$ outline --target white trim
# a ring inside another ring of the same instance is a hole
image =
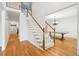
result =
[[[20,13],[22,11],[20,10],[15,9],[7,7],[6,8],[5,7],[6,11],[14,11],[12,12]]]

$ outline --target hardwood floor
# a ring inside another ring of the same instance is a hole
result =
[[[76,40],[72,39],[66,39],[63,41],[56,39],[55,44],[55,46],[51,48],[50,48],[47,50],[43,51],[37,48],[29,42],[27,41],[21,42],[21,44],[17,36],[18,35],[12,34],[11,34],[6,48],[4,52],[0,53],[1,56],[75,56],[76,54]]]

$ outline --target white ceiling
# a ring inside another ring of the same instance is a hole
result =
[[[64,8],[73,4],[76,4],[73,2],[47,2],[46,4],[46,1],[43,5],[44,9],[44,11],[43,11],[45,15],[47,15],[51,14],[56,11],[60,9]]]
[[[69,8],[65,9],[64,9],[58,12],[50,14],[47,16],[46,15],[46,19],[50,19],[49,20],[56,18],[54,19],[59,19],[64,18],[70,16],[68,17],[72,16],[72,17],[77,14],[77,10],[76,5]]]

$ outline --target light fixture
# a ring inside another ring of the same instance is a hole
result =
[[[55,41],[55,37],[56,29],[56,25],[58,25],[58,23],[55,17],[55,15],[52,23],[54,27],[54,43]]]
[[[55,20],[55,16],[54,15],[54,19],[52,23],[54,27],[55,26],[59,24],[58,23],[56,19]]]

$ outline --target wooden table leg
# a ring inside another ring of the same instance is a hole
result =
[[[62,33],[61,41],[62,40],[64,40],[64,34]]]

